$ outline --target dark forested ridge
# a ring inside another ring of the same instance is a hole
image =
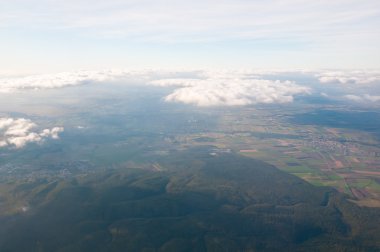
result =
[[[201,151],[183,152],[170,159],[158,161],[165,171],[153,171],[137,169],[121,169],[104,171],[68,179],[61,179],[47,183],[43,180],[18,187],[17,182],[9,184],[15,197],[23,198],[29,202],[30,209],[23,214],[3,216],[0,232],[0,251],[158,251],[377,251],[380,247],[379,209],[362,208],[348,201],[346,197],[329,188],[315,187],[296,177],[280,171],[267,163],[231,154],[210,155]]]

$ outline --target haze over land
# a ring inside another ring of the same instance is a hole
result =
[[[232,250],[256,249],[260,250],[297,249],[306,251],[311,246],[319,250],[344,249],[369,250],[378,248],[378,218],[380,202],[379,171],[380,159],[379,128],[380,124],[378,78],[378,72],[276,71],[239,70],[233,71],[154,71],[102,70],[8,78],[0,80],[0,154],[2,231],[1,247],[7,250],[80,251],[110,251],[152,249],[167,251],[194,250],[219,251],[222,246]],[[169,227],[163,234],[156,225]],[[22,230],[34,230],[32,235]],[[241,229],[242,223],[246,223],[246,229]]]

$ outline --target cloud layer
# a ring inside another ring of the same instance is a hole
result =
[[[199,106],[238,106],[263,103],[267,104],[274,103],[291,103],[296,95],[305,95],[310,94],[312,90],[318,90],[328,96],[330,91],[334,91],[331,97],[338,96],[351,100],[364,103],[377,102],[379,95],[380,71],[322,71],[298,70],[262,70],[258,69],[250,70],[140,70],[113,70],[68,72],[56,74],[37,75],[18,78],[0,78],[0,93],[9,92],[68,87],[87,84],[116,82],[126,85],[132,84],[149,85],[160,87],[170,87],[172,92],[163,98],[168,102],[177,102]],[[328,85],[317,85],[319,84],[330,84]]]
[[[59,88],[87,84],[97,82],[111,81],[119,79],[126,78],[139,75],[139,72],[132,71],[116,70],[105,70],[101,71],[84,71],[68,72],[53,74],[34,75],[30,76],[15,78],[4,78],[0,79],[0,93],[13,92],[13,91],[29,89],[42,89]]]
[[[35,123],[28,119],[20,118],[0,118],[0,147],[10,147],[21,148],[25,146],[26,144],[34,142],[35,143],[40,143],[49,138],[55,139],[59,139],[59,133],[64,131],[64,127],[54,127],[50,129],[44,129],[39,132],[34,129],[38,126]]]
[[[0,92],[11,92],[19,90],[57,88],[87,84],[119,80],[129,81],[132,79],[138,79],[144,82],[148,85],[160,86],[164,87],[171,86],[175,87],[174,91],[164,98],[166,102],[179,102],[201,106],[211,106],[224,105],[228,106],[253,104],[262,103],[284,103],[293,101],[293,96],[299,94],[306,94],[310,91],[307,87],[302,87],[290,81],[276,81],[261,79],[260,75],[266,71],[213,71],[185,72],[175,71],[171,72],[167,71],[138,71],[116,70],[106,70],[102,71],[83,71],[44,75],[38,75],[20,78],[12,78],[0,79]],[[182,77],[187,74],[187,78]]]
[[[164,79],[151,82],[153,85],[162,86],[178,86],[172,93],[165,97],[165,101],[170,102],[179,102],[187,104],[192,104],[198,106],[239,106],[262,103],[268,104],[275,103],[285,103],[292,102],[294,95],[305,94],[311,93],[309,88],[300,86],[290,81],[277,81],[258,79],[244,79],[243,76],[233,78],[220,76],[212,78],[202,79]]]
[[[380,81],[380,72],[378,71],[327,71],[325,72],[319,73],[315,76],[318,78],[321,83],[340,84],[372,84],[379,83]]]

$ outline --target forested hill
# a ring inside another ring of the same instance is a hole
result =
[[[375,251],[380,248],[380,214],[378,209],[362,208],[352,203],[344,196],[329,188],[315,187],[296,177],[283,172],[266,163],[232,154],[225,153],[212,156],[202,151],[191,150],[157,162],[163,169],[159,171],[136,169],[117,169],[98,172],[67,179],[57,179],[48,183],[44,181],[20,182],[9,183],[4,187],[14,202],[28,202],[28,208],[23,213],[13,214],[3,214],[0,229],[0,251],[92,251],[274,251]]]

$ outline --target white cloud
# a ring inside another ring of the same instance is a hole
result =
[[[366,103],[370,102],[377,103],[375,102],[380,102],[380,96],[375,96],[367,94],[363,95],[356,95],[348,94],[350,95],[345,95],[344,97],[349,100],[357,102],[362,102],[362,103],[366,102]]]
[[[316,75],[321,83],[342,84],[371,84],[380,83],[380,72],[378,71],[326,71],[328,72],[323,72]]]
[[[372,102],[379,102],[380,100],[380,96],[375,96],[366,94],[366,95],[363,96],[364,99]]]
[[[220,74],[223,78],[227,73],[231,78],[234,76],[240,77],[245,74],[255,74],[272,73],[272,70],[264,71],[246,71],[240,70],[232,71],[212,71],[184,70],[180,69],[176,70],[137,70],[115,69],[107,69],[109,70],[93,71],[80,71],[49,74],[32,75],[21,77],[10,77],[0,78],[0,93],[6,93],[24,90],[31,90],[46,89],[59,88],[89,84],[123,80],[131,82],[135,80],[149,82],[156,79],[165,78],[173,78],[170,80],[166,80],[164,83],[159,81],[153,82],[152,83],[157,86],[164,86],[177,85],[177,81],[173,76],[180,76],[184,74],[187,76],[192,76],[196,78],[203,77],[207,78],[209,74],[213,78],[217,78]],[[200,79],[186,79],[191,87],[195,82],[199,83]],[[181,82],[181,86],[186,85],[184,79],[180,78],[177,80]]]
[[[80,85],[97,82],[112,81],[125,78],[131,78],[134,76],[145,75],[138,71],[114,70],[104,70],[102,71],[84,71],[68,72],[53,74],[49,74],[35,75],[23,77],[13,78],[0,78],[0,93],[13,92],[18,90],[33,89],[37,89],[60,88],[64,87]]]
[[[297,85],[293,82],[289,81],[277,81],[258,79],[247,79],[245,75],[233,75],[230,78],[229,74],[219,72],[214,78],[209,72],[208,78],[202,79],[163,79],[150,82],[152,85],[161,86],[178,86],[172,93],[165,97],[165,101],[170,102],[181,102],[187,104],[191,104],[199,106],[239,106],[253,104],[264,103],[268,104],[273,103],[285,103],[292,102],[294,95],[303,94],[307,94],[311,91],[309,88]]]
[[[35,143],[40,143],[48,138],[57,139],[59,138],[59,133],[64,131],[64,127],[56,127],[49,129],[44,129],[40,132],[34,131],[37,126],[35,123],[28,119],[20,118],[0,118],[0,147],[10,147],[21,148],[25,146],[26,144],[34,142]]]
[[[351,95],[345,95],[344,97],[349,100],[353,101],[358,102],[362,101],[364,99],[360,96],[356,95],[349,94]]]

